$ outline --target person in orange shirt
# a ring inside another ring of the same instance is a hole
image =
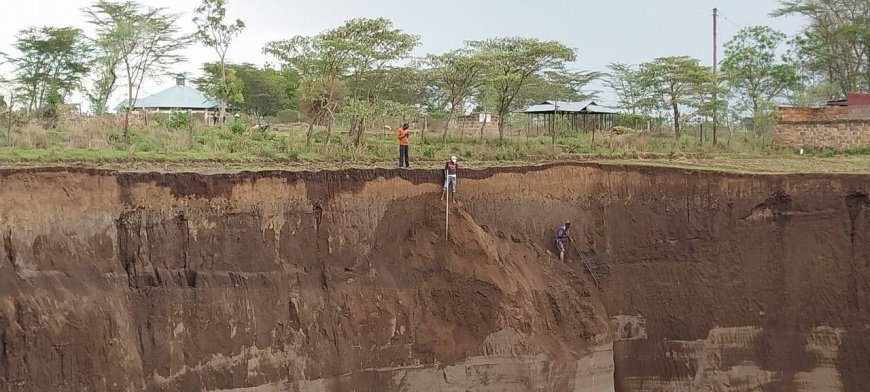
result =
[[[406,122],[403,126],[397,129],[397,138],[399,145],[399,168],[410,168],[408,155],[409,143],[409,126]]]

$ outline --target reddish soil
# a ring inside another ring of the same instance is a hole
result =
[[[141,173],[80,169],[20,169],[0,171],[0,391],[170,391],[242,389],[260,391],[697,391],[864,391],[870,380],[865,365],[870,357],[870,175],[744,175],[657,168],[564,164],[460,172],[460,205],[451,206],[449,233],[445,233],[439,171],[355,170],[328,172],[261,172],[212,175]],[[580,262],[562,266],[549,253],[553,231],[564,219],[572,219],[579,249],[604,286],[598,289]]]

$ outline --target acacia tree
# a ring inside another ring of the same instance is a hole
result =
[[[103,40],[109,46],[117,50],[118,62],[125,79],[127,90],[127,95],[125,104],[124,135],[125,140],[129,140],[129,116],[135,106],[143,82],[148,79],[160,76],[172,65],[184,60],[184,56],[178,53],[192,43],[192,37],[181,34],[176,22],[180,15],[168,13],[164,8],[153,8],[129,1],[116,3],[101,0],[86,10],[92,24],[96,27],[99,40]]]
[[[231,80],[236,75],[230,75],[227,69],[226,58],[229,47],[233,39],[239,35],[245,27],[244,22],[238,19],[229,25],[225,24],[226,14],[226,0],[202,0],[202,4],[195,10],[198,15],[193,20],[197,27],[197,37],[200,42],[214,49],[219,59],[218,65],[220,78],[217,84],[212,84],[209,93],[220,101],[220,118],[223,122],[226,112],[227,102],[233,99],[238,99],[235,95],[240,93],[238,89],[234,89]]]
[[[529,38],[508,37],[469,42],[469,46],[479,52],[485,64],[485,88],[488,92],[482,95],[493,98],[497,113],[500,119],[498,126],[500,143],[504,141],[504,125],[507,115],[513,107],[522,89],[533,75],[546,70],[560,69],[564,68],[565,64],[576,59],[576,52],[563,44],[555,41],[545,41]]]
[[[408,57],[413,49],[419,45],[419,37],[396,28],[390,20],[385,18],[370,19],[366,18],[348,20],[341,26],[326,33],[324,38],[337,47],[346,56],[349,74],[348,82],[353,99],[356,103],[348,113],[352,119],[351,135],[355,135],[355,145],[361,145],[367,121],[371,118],[375,107],[381,105],[383,86],[365,82],[368,76],[383,69],[394,62]]]
[[[781,0],[782,7],[773,12],[773,16],[799,15],[809,19],[810,23],[797,39],[798,53],[802,63],[808,70],[823,75],[833,84],[838,85],[841,94],[870,89],[870,3],[866,0]]]
[[[94,51],[94,56],[91,63],[91,67],[93,71],[93,75],[92,79],[85,90],[85,93],[91,105],[91,110],[98,114],[102,114],[108,112],[108,102],[117,87],[118,76],[117,71],[121,61],[120,51],[114,40],[106,39],[106,37],[99,37],[91,40],[91,45]]]
[[[276,116],[279,111],[287,109],[298,109],[296,99],[296,92],[299,81],[299,75],[291,68],[277,69],[269,67],[258,67],[251,64],[228,64],[228,71],[232,71],[236,79],[234,84],[241,88],[240,101],[231,100],[229,103],[253,116]]]
[[[202,67],[203,76],[192,81],[206,94],[212,97],[217,97],[221,100],[221,104],[224,108],[227,103],[242,104],[245,98],[243,94],[243,84],[237,76],[236,71],[225,64],[214,62],[210,63],[204,63]],[[221,118],[223,118],[224,111],[221,111]]]
[[[454,119],[462,104],[472,93],[484,83],[482,76],[484,69],[484,63],[479,55],[471,49],[460,49],[438,55],[432,54],[428,55],[425,60],[425,65],[429,67],[435,87],[441,91],[445,97],[449,108],[443,131],[442,140],[446,141],[449,126]]]
[[[605,85],[613,91],[617,95],[620,108],[629,112],[633,115],[638,114],[638,110],[642,107],[641,102],[644,98],[644,93],[642,85],[639,80],[639,72],[636,66],[623,63],[612,63],[607,66],[608,70],[603,80]]]
[[[308,120],[307,143],[310,143],[315,125],[325,119],[327,123],[327,134],[331,131],[334,114],[340,104],[344,94],[344,84],[342,78],[349,66],[349,57],[345,48],[340,45],[341,41],[332,40],[327,32],[312,36],[297,36],[287,40],[270,42],[264,47],[264,53],[274,56],[283,62],[285,66],[295,71],[300,77],[299,87],[296,92],[299,102],[300,109]]]
[[[706,90],[704,86],[716,85],[710,82],[713,76],[711,70],[700,65],[698,60],[687,56],[660,57],[650,62],[641,64],[638,71],[638,81],[643,91],[650,97],[649,106],[672,111],[675,137],[679,139],[681,135],[681,107],[697,108],[701,107],[703,100],[699,98],[699,94],[703,94]]]
[[[740,101],[743,106],[751,112],[754,131],[759,132],[761,119],[772,115],[774,101],[779,98],[785,98],[788,92],[798,86],[799,78],[793,65],[783,59],[778,58],[777,52],[786,39],[785,35],[765,26],[757,26],[743,29],[730,41],[725,46],[725,57],[722,63],[723,75],[732,92]]]
[[[84,35],[80,29],[69,27],[44,27],[24,29],[17,35],[14,47],[19,55],[8,58],[16,69],[15,75],[19,90],[18,95],[25,104],[28,112],[41,108],[48,100],[48,96],[52,94],[54,103],[62,102],[66,96],[81,86],[81,82],[89,70],[88,65],[89,48]]]
[[[600,73],[587,71],[576,71],[564,69],[553,69],[534,74],[523,88],[517,98],[523,105],[536,103],[547,100],[566,101],[582,101],[595,98],[600,92],[586,89],[590,83],[600,78]]]

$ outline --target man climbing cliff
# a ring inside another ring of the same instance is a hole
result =
[[[445,167],[445,179],[443,191],[442,196],[442,201],[446,197],[450,197],[449,192],[451,187],[452,189],[454,203],[456,199],[457,171],[458,167],[457,156],[451,156],[451,158],[446,162]]]
[[[399,145],[399,168],[410,168],[408,155],[409,143],[409,125],[406,123],[397,129],[397,138]]]
[[[573,244],[574,242],[570,232],[571,223],[568,221],[558,229],[555,236],[555,241],[556,247],[559,251],[560,257],[560,261],[564,263],[565,259],[565,251],[566,253],[565,242],[566,240]]]

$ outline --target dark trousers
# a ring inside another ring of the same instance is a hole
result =
[[[409,146],[407,145],[400,145],[399,148],[399,167],[405,167],[405,168],[409,167],[409,160],[408,156]]]

